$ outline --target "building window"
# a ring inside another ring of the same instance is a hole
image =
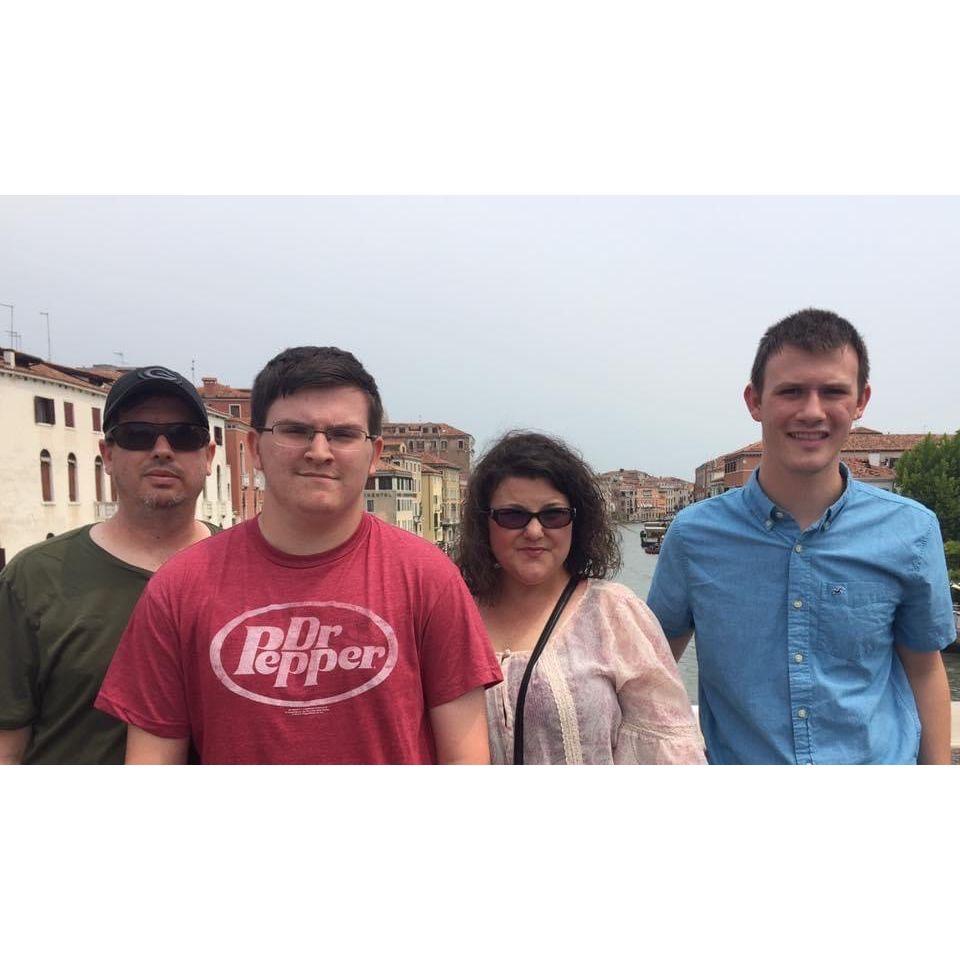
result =
[[[368,512],[374,512],[375,508],[373,499],[366,499],[366,507]]]
[[[237,418],[241,417],[241,404],[230,404],[229,409],[230,415]]]
[[[64,401],[64,420],[65,426],[71,428],[75,427],[74,412],[74,404],[71,402]]]
[[[53,399],[37,396],[34,398],[35,414],[35,423],[55,424],[55,408]]]
[[[461,439],[457,441],[458,447],[458,449],[464,449],[464,441]]]
[[[40,455],[40,469],[41,479],[42,501],[48,503],[53,501],[52,472],[51,458],[49,452],[44,449]]]
[[[92,418],[92,429],[97,432],[102,432],[102,423],[101,418],[102,414],[101,409],[97,407],[93,407],[91,410]]]
[[[77,468],[77,460],[74,454],[70,453],[67,458],[68,482],[68,498],[71,503],[76,503],[78,499]]]
[[[97,502],[102,502],[104,498],[103,495],[104,491],[103,484],[104,471],[102,458],[98,456],[94,460],[95,480],[95,497]]]
[[[221,466],[220,468],[219,464],[216,469],[216,479],[217,501],[222,500]]]
[[[222,447],[223,441],[223,432],[221,426],[214,426],[214,436],[215,444]]]

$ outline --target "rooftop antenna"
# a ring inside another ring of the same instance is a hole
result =
[[[122,351],[114,351],[115,356],[119,357],[120,361],[120,366],[121,368],[125,365],[124,354]]]
[[[52,360],[51,349],[50,320],[49,312],[43,311],[39,311],[40,315],[46,318],[47,337],[48,347],[47,358],[48,362]]]
[[[14,304],[4,303],[0,302],[0,306],[7,307],[10,311],[10,327],[8,331],[8,334],[10,338],[10,344],[11,348],[15,348],[18,346],[17,341],[17,333],[14,328]]]

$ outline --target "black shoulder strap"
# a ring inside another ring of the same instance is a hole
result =
[[[532,652],[521,680],[515,709],[514,732],[514,765],[524,765],[524,728],[523,724],[525,700],[533,670],[560,616],[581,578],[572,575],[562,592]]]

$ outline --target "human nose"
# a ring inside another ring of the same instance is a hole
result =
[[[529,521],[523,530],[524,536],[529,539],[540,539],[543,535],[543,528],[538,518],[534,516]]]
[[[807,420],[818,421],[824,418],[824,413],[823,406],[819,392],[816,390],[811,390],[805,396],[801,412],[801,416]]]
[[[173,449],[164,433],[158,435],[151,452],[153,456],[172,458],[174,454]]]
[[[332,454],[326,434],[321,431],[316,431],[312,440],[306,450],[305,455],[311,458],[326,459],[332,459]]]

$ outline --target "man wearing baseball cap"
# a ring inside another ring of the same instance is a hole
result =
[[[117,512],[105,522],[84,526],[21,551],[0,574],[0,761],[11,763],[123,763],[127,726],[93,708],[93,702],[132,609],[151,576],[172,554],[211,535],[215,528],[195,520],[195,507],[214,453],[206,410],[197,390],[180,374],[159,365],[131,370],[115,382],[106,398],[101,456],[117,490]]]

